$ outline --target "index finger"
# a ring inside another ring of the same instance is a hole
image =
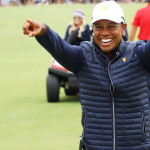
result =
[[[35,24],[33,20],[31,19],[26,19],[26,20],[30,25],[34,25]]]
[[[30,24],[26,21],[23,25],[23,33],[28,35],[29,34],[29,30]]]

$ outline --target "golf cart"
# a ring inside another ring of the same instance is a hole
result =
[[[47,89],[47,101],[50,102],[58,102],[59,100],[59,95],[60,87],[63,87],[64,89],[65,94],[69,96],[76,95],[78,92],[79,94],[79,89],[78,82],[76,78],[73,73],[69,71],[62,66],[53,58],[49,68],[48,69],[48,73],[46,81]],[[73,44],[73,41],[76,40],[78,34],[78,30],[80,29],[77,29],[72,32],[67,41],[68,43]]]
[[[48,69],[48,73],[46,82],[47,84],[47,101],[50,102],[58,102],[59,100],[59,95],[60,87],[63,87],[66,95],[77,95],[75,94],[79,93],[79,89],[78,82],[76,78],[73,73],[69,71],[62,66],[53,58],[50,67]]]

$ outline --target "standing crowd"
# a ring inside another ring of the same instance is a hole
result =
[[[67,4],[82,3],[98,3],[106,0],[0,0],[0,6],[12,6],[27,5],[44,5],[59,4]],[[140,3],[138,2],[143,2],[146,0],[115,0],[116,2],[123,3],[135,2]]]

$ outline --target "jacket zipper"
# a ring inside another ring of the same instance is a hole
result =
[[[116,148],[116,140],[115,125],[115,109],[114,98],[113,93],[114,95],[114,87],[113,82],[110,75],[110,64],[119,56],[119,52],[117,50],[116,56],[110,61],[104,54],[100,52],[101,54],[102,55],[107,59],[109,63],[108,66],[108,73],[110,80],[111,84],[110,82],[110,90],[112,101],[112,106],[113,112],[112,110],[113,116],[113,150],[117,149]]]
[[[84,124],[83,129],[83,133],[82,137],[84,138],[85,137],[85,133],[86,123],[86,112],[84,112],[83,117],[84,118],[83,122]]]
[[[114,92],[114,88],[112,80],[110,74],[110,70],[109,69],[111,61],[108,66],[108,72],[111,83],[110,84],[110,90],[112,102],[112,106],[113,120],[113,150],[115,150],[115,141],[116,143],[115,136],[116,136],[115,133],[115,112],[114,108],[115,110],[114,103],[114,95],[113,97]]]
[[[144,112],[142,110],[142,126],[143,130],[142,128],[143,132],[143,142],[146,138],[146,133],[145,120]]]
[[[110,73],[110,65],[115,59],[119,54],[119,53],[118,51],[116,55],[110,62],[109,60],[108,69],[108,73],[110,80],[111,84],[110,82],[110,90],[112,102],[112,106],[113,120],[113,150],[117,149],[116,148],[116,134],[115,130],[116,132],[115,123],[115,102],[113,94],[114,94],[114,87],[112,79]]]

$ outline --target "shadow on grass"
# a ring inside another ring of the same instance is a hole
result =
[[[80,96],[79,95],[73,96],[67,96],[63,95],[65,96],[60,97],[60,103],[73,103],[71,102],[75,103],[79,103],[80,101]]]

